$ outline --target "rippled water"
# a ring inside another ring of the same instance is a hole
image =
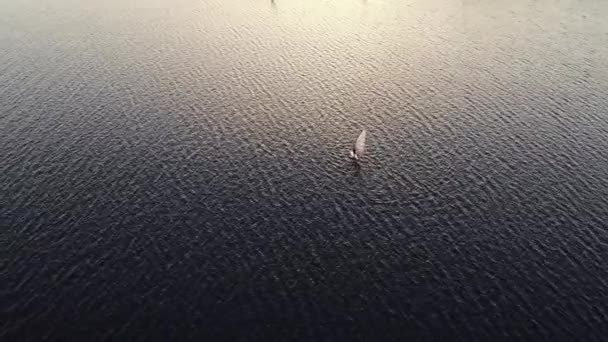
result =
[[[199,339],[280,341],[293,340],[457,339],[464,340],[603,340],[608,330],[608,2],[587,0],[556,1],[280,0],[178,0],[80,1],[0,0],[0,335],[4,340]],[[368,153],[360,170],[355,170],[346,156],[361,128],[368,129]]]

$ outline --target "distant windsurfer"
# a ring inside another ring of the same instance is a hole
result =
[[[353,148],[350,153],[350,158],[356,160],[354,161],[358,161],[363,155],[365,150],[365,148],[366,131],[362,129],[362,131],[358,137]]]

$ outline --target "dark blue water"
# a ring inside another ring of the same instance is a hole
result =
[[[225,340],[230,341],[511,340],[601,341],[608,334],[608,3],[597,0],[549,1],[246,0],[0,1],[0,338],[7,341],[34,340]],[[362,128],[368,131],[368,153],[357,170],[346,156]]]

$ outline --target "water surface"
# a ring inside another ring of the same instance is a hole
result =
[[[0,313],[0,336],[7,340],[345,340],[571,340],[600,341],[608,332],[608,26],[608,3],[598,0],[542,1],[250,0],[0,1]],[[346,156],[362,128],[368,129],[368,152],[360,170],[355,170]]]

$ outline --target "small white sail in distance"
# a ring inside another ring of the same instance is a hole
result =
[[[362,130],[362,131],[358,137],[352,150],[351,151],[351,158],[358,160],[363,157],[365,150],[366,130]]]

